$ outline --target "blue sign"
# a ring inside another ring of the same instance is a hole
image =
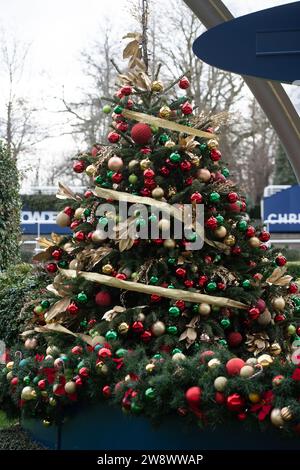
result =
[[[263,219],[270,233],[291,232],[300,232],[300,186],[296,185],[263,199]]]
[[[194,53],[205,62],[216,67],[243,75],[247,75],[290,83],[300,80],[300,1],[263,10],[228,21],[208,30],[195,40],[193,47]]]
[[[56,225],[56,217],[59,212],[53,211],[45,211],[41,212],[37,211],[23,210],[21,213],[21,230],[24,235],[32,235],[49,234],[53,232],[60,234],[69,234],[72,232],[68,227],[64,228]]]

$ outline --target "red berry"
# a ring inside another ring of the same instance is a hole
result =
[[[178,84],[181,89],[185,89],[189,88],[190,84],[190,83],[187,77],[185,76],[181,78]]]
[[[192,194],[190,198],[191,202],[196,202],[197,204],[202,202],[203,200],[203,196],[198,192],[196,192]]]
[[[233,203],[237,201],[238,199],[238,194],[234,192],[231,192],[227,194],[227,198],[231,204],[232,203]]]
[[[107,137],[109,142],[112,143],[116,143],[118,142],[120,138],[120,134],[119,134],[116,132],[112,131],[111,133],[110,131]]]
[[[74,161],[73,168],[74,172],[78,173],[82,173],[85,169],[85,165],[84,161],[80,160],[75,162]]]
[[[55,273],[57,270],[58,269],[56,264],[54,263],[48,263],[46,266],[46,270],[50,273]]]
[[[152,137],[152,133],[151,129],[149,125],[144,123],[137,123],[132,127],[131,132],[131,136],[134,142],[138,144],[143,145],[147,144],[151,139]]]
[[[181,110],[184,115],[188,115],[193,113],[193,108],[191,104],[188,101],[186,102],[181,106]]]
[[[216,161],[215,162],[220,160],[222,155],[221,156],[221,152],[217,149],[211,149],[210,153],[210,157],[212,161]]]

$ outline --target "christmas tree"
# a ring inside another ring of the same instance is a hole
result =
[[[107,144],[95,145],[90,152],[78,154],[73,168],[76,173],[84,172],[90,177],[91,187],[82,195],[75,194],[63,184],[59,185],[58,197],[67,204],[57,217],[58,225],[71,228],[72,235],[39,240],[46,249],[35,257],[43,263],[51,278],[45,295],[35,306],[32,317],[23,334],[24,346],[16,351],[1,373],[1,396],[9,397],[26,413],[41,418],[47,424],[56,422],[76,403],[92,403],[101,400],[115,401],[127,413],[142,413],[155,420],[174,412],[203,426],[236,420],[273,425],[297,431],[300,418],[300,370],[297,366],[297,342],[300,331],[298,286],[286,272],[286,257],[269,247],[270,233],[252,225],[246,212],[245,198],[231,180],[218,146],[217,131],[219,117],[204,118],[184,94],[190,83],[185,75],[166,85],[158,79],[159,69],[152,79],[147,75],[141,35],[128,33],[124,57],[129,59],[128,71],[119,74],[120,85],[112,98],[108,97],[103,112],[111,115],[112,121]],[[176,224],[187,208],[191,208],[186,220],[184,236],[172,238]],[[197,217],[197,208],[204,207],[203,224]],[[128,206],[124,216],[123,209],[125,202]]]

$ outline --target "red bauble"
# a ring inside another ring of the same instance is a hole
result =
[[[98,352],[98,357],[103,359],[104,358],[111,357],[112,355],[112,353],[110,349],[108,348],[102,347],[104,348],[101,348]]]
[[[124,273],[117,273],[115,277],[118,279],[122,280],[126,280],[127,278],[126,274]]]
[[[217,219],[214,217],[212,216],[208,219],[207,219],[205,223],[206,227],[207,227],[211,230],[215,230],[217,228],[218,224]]]
[[[179,308],[180,310],[184,310],[185,308],[185,302],[181,299],[180,299],[175,302],[175,306]]]
[[[210,153],[210,157],[212,161],[216,161],[215,162],[220,160],[222,155],[221,156],[221,152],[217,149],[213,148],[214,149],[211,149]]]
[[[144,328],[144,327],[143,323],[139,321],[135,321],[132,326],[132,329],[135,333],[139,333],[143,332]]]
[[[241,208],[239,204],[237,203],[229,203],[228,205],[228,209],[230,212],[239,213]]]
[[[82,173],[85,169],[85,162],[81,160],[74,162],[73,165],[73,171],[77,173]]]
[[[44,379],[42,379],[38,381],[38,386],[39,390],[45,390],[46,386],[46,380]]]
[[[152,152],[151,148],[147,147],[144,147],[140,149],[140,152],[145,155],[147,155],[151,153],[152,153]]]
[[[81,378],[80,377],[76,377],[75,381],[76,387],[78,387],[82,386],[83,383]]]
[[[266,231],[262,231],[259,236],[259,239],[264,242],[265,242],[269,241],[270,237],[270,233]]]
[[[128,109],[132,109],[133,105],[133,101],[130,99],[127,100],[126,108]]]
[[[111,395],[112,394],[111,389],[109,385],[105,385],[102,389],[103,396],[106,398],[109,398]]]
[[[161,298],[162,297],[156,294],[152,294],[150,297],[150,301],[153,303],[155,303],[160,302]]]
[[[74,346],[71,351],[73,353],[71,354],[78,355],[82,354],[83,350],[84,349],[80,346]]]
[[[72,217],[74,213],[74,209],[72,207],[68,206],[66,206],[63,211],[65,213],[70,217]]]
[[[222,175],[222,173],[218,171],[218,172],[215,173],[214,180],[218,182],[225,182],[226,180],[226,179],[224,175]]]
[[[283,266],[285,265],[287,261],[285,257],[281,255],[279,256],[277,256],[275,260],[276,264],[279,266]]]
[[[283,314],[277,314],[274,319],[275,322],[277,323],[282,322],[286,320],[286,316]]]
[[[95,303],[99,306],[103,307],[107,307],[111,305],[111,296],[109,292],[105,291],[101,291],[97,293],[95,297]]]
[[[234,411],[237,412],[241,411],[245,404],[245,401],[243,397],[237,393],[235,393],[233,394],[228,396],[226,401],[227,405],[227,407],[230,411]]]
[[[249,226],[246,231],[246,236],[250,238],[254,236],[255,236],[255,234],[256,232],[254,227],[253,226]]]
[[[75,237],[77,241],[84,241],[85,239],[85,233],[83,231],[79,231],[75,233]]]
[[[189,161],[185,160],[184,161],[180,163],[180,167],[182,171],[189,171],[191,168],[191,163]]]
[[[54,263],[48,263],[46,266],[46,270],[50,273],[55,273],[57,270],[58,269],[56,264]]]
[[[210,255],[206,255],[204,258],[205,265],[206,264],[211,264],[212,262],[212,257]]]
[[[52,251],[51,256],[56,260],[60,260],[62,255],[62,250],[58,249],[56,249]]]
[[[181,106],[181,110],[184,115],[187,115],[192,114],[193,110],[193,108],[191,104],[188,101],[186,102]]]
[[[254,307],[253,307],[248,310],[248,315],[251,320],[255,320],[259,317],[261,312],[260,311],[258,308]]]
[[[190,198],[191,202],[196,202],[197,204],[202,202],[203,200],[203,196],[198,192],[196,192],[192,194]]]
[[[231,248],[231,253],[234,255],[240,255],[242,251],[240,247],[239,246],[235,246]]]
[[[238,194],[235,192],[230,192],[227,194],[227,198],[230,203],[233,203],[237,201],[238,199]]]
[[[164,166],[162,167],[161,167],[159,171],[161,175],[166,176],[168,176],[170,174],[170,170],[165,166]]]
[[[204,364],[210,360],[215,354],[214,351],[208,350],[203,352],[200,355],[200,363]]]
[[[119,184],[122,181],[123,177],[121,173],[115,173],[112,175],[112,179],[113,183]]]
[[[265,301],[261,298],[259,298],[256,303],[255,306],[261,313],[266,309],[266,305]]]
[[[185,89],[189,88],[190,84],[189,79],[185,76],[180,79],[178,84],[181,89]]]
[[[144,197],[149,197],[151,195],[151,191],[147,188],[143,188],[140,192],[140,194]]]
[[[289,286],[289,292],[292,294],[294,294],[298,292],[298,287],[296,283],[291,283]]]
[[[191,175],[190,177],[189,177],[185,180],[185,184],[188,186],[189,186],[193,183],[194,179]]]
[[[145,170],[144,169],[143,176],[144,174],[144,178],[151,179],[155,176],[155,172],[151,169],[149,168]]]
[[[74,231],[80,224],[80,221],[76,220],[74,220],[70,225],[70,229]]]
[[[194,284],[195,283],[191,280],[188,279],[184,281],[184,285],[188,288],[194,287],[193,286]]]
[[[247,418],[247,414],[244,412],[240,412],[239,414],[238,412],[237,418],[239,421],[243,421]]]
[[[18,383],[19,382],[18,377],[14,377],[10,380],[12,381],[10,382],[12,386],[16,386]]]
[[[113,131],[111,133],[110,131],[107,137],[109,142],[112,143],[116,143],[118,142],[120,138],[120,134],[116,133],[118,132]]]
[[[196,408],[199,407],[201,400],[202,391],[200,387],[196,386],[192,386],[194,387],[190,387],[185,393],[185,397],[189,406],[192,408]]]
[[[204,287],[205,285],[208,281],[208,277],[205,275],[203,275],[199,277],[198,284],[200,287]]]
[[[246,204],[243,200],[241,203],[240,211],[242,212],[246,212],[247,208]]]
[[[240,370],[245,364],[245,363],[242,359],[238,358],[233,358],[228,361],[227,360],[226,367],[227,373],[232,376],[237,375],[239,374]]]
[[[217,404],[221,404],[225,403],[226,399],[224,394],[222,392],[218,392],[218,390],[215,394],[215,400]]]
[[[164,242],[164,240],[159,238],[160,239],[153,239],[152,242],[153,243],[159,246],[160,244],[161,246]]]
[[[86,190],[88,191],[85,191],[84,196],[86,198],[88,198],[92,196],[93,194],[94,193],[90,190]]]
[[[89,319],[88,325],[89,327],[93,327],[97,322],[96,319],[91,319],[90,321]]]
[[[128,129],[128,123],[127,123],[123,121],[118,123],[117,123],[115,127],[116,127],[116,129],[122,132],[126,132]]]
[[[66,309],[71,315],[76,315],[79,311],[79,307],[73,302],[72,301]]]
[[[186,275],[186,269],[182,268],[177,268],[176,271],[176,275],[179,277],[184,278]]]
[[[142,341],[146,343],[150,341],[152,337],[152,335],[151,331],[145,330],[141,335],[141,337],[140,337]]]
[[[240,345],[243,339],[242,335],[238,332],[232,332],[230,334],[229,332],[227,339],[230,347],[236,347]]]
[[[151,139],[152,137],[152,133],[151,129],[149,125],[144,123],[137,123],[132,127],[131,132],[131,136],[134,142],[138,144],[143,145],[147,144]]]
[[[87,367],[83,367],[79,369],[79,375],[82,377],[88,377],[89,375],[89,369]]]
[[[218,289],[220,290],[224,290],[226,288],[226,284],[222,282],[218,282],[217,285]]]
[[[133,90],[131,86],[129,85],[125,85],[121,87],[120,92],[125,96],[129,96],[132,92]]]
[[[261,244],[259,248],[264,251],[267,251],[268,250],[268,246],[264,244]]]

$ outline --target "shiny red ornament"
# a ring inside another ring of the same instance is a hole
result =
[[[259,236],[259,238],[262,242],[266,242],[270,240],[270,233],[266,231],[262,231]]]
[[[184,115],[189,115],[193,113],[193,108],[191,104],[188,101],[186,102],[181,106],[181,110]]]
[[[66,206],[63,211],[65,213],[70,217],[72,217],[74,213],[74,209],[72,207],[68,206]]]
[[[112,176],[112,179],[113,183],[119,184],[123,179],[123,177],[121,173],[117,172],[116,174],[115,172]]]
[[[80,224],[81,222],[77,220],[74,220],[70,225],[70,229],[74,231]]]
[[[149,189],[150,190],[154,190],[152,189],[156,188],[157,184],[153,179],[145,179],[144,182],[145,187]]]
[[[164,176],[168,176],[170,174],[170,170],[165,166],[161,167],[159,170],[160,174]]]
[[[194,387],[190,387],[185,393],[185,397],[188,404],[191,408],[198,408],[200,404],[201,400],[202,391],[200,387],[196,386],[192,386]]]
[[[194,283],[194,282],[195,281],[191,280],[188,279],[184,281],[184,285],[188,288],[189,288],[193,287]]]
[[[74,162],[73,165],[73,171],[77,173],[82,173],[85,169],[85,162],[81,160]]]
[[[115,97],[119,98],[119,99],[123,98],[123,93],[122,95],[121,89],[117,90],[115,93]]]
[[[225,290],[226,286],[225,283],[221,282],[218,282],[217,284],[217,288],[220,290]]]
[[[78,387],[82,386],[83,383],[81,377],[76,377],[75,381],[76,387]]]
[[[82,231],[78,231],[75,233],[75,237],[77,241],[84,241],[85,239],[85,233]]]
[[[253,279],[257,280],[255,281],[260,281],[262,278],[263,277],[261,273],[256,273],[253,275]]]
[[[184,300],[180,299],[175,302],[175,306],[179,308],[180,310],[184,310],[185,308],[185,304]]]
[[[128,123],[127,123],[123,121],[118,123],[117,122],[116,126],[115,126],[118,131],[125,132],[128,130]]]
[[[227,372],[230,376],[239,375],[240,370],[245,364],[245,363],[242,359],[238,358],[233,358],[229,360],[228,360],[226,364],[226,368]]]
[[[245,202],[243,201],[241,202],[240,211],[242,212],[246,212],[247,208],[247,206]]]
[[[103,307],[107,307],[111,305],[111,301],[112,302],[110,293],[107,291],[101,291],[97,293],[95,297],[95,303],[99,306]]]
[[[240,205],[236,202],[237,203],[229,203],[228,205],[228,209],[230,212],[239,213],[241,208],[240,209]]]
[[[97,322],[96,319],[91,319],[90,321],[89,319],[88,325],[89,327],[93,327]]]
[[[286,320],[286,316],[283,314],[277,314],[274,319],[275,322],[278,323],[282,322]]]
[[[186,89],[190,87],[190,83],[189,79],[185,76],[183,77],[179,80],[178,84],[181,89]]]
[[[246,231],[246,235],[249,239],[250,238],[252,237],[255,236],[256,231],[254,227],[253,226],[249,226]]]
[[[211,149],[210,153],[210,157],[212,161],[216,162],[220,160],[222,156],[221,152],[217,149],[213,148],[214,149]]]
[[[145,330],[142,334],[140,338],[141,338],[142,341],[146,343],[150,341],[152,337],[152,335],[151,331]]]
[[[135,333],[139,333],[143,332],[144,328],[144,327],[143,323],[139,321],[135,321],[132,325],[132,329]]]
[[[144,178],[150,179],[154,178],[155,174],[155,173],[151,168],[147,168],[149,169],[144,170],[143,174]]]
[[[202,202],[203,200],[203,196],[198,192],[196,192],[192,194],[190,198],[191,202],[196,202],[197,204]]]
[[[218,170],[214,175],[214,181],[219,182],[220,182],[224,183],[226,180],[225,176],[220,172]]]
[[[186,275],[186,269],[182,268],[177,268],[175,272],[178,277],[184,278]]]
[[[152,131],[149,125],[144,123],[137,123],[132,127],[131,132],[131,136],[134,142],[141,145],[145,145],[146,144],[151,140],[152,136]]]
[[[198,284],[200,287],[204,287],[208,281],[208,277],[206,275],[202,275],[199,277]]]
[[[185,180],[185,185],[189,186],[192,185],[192,184],[194,180],[195,179],[191,176],[189,177]]]
[[[131,86],[129,85],[126,85],[122,86],[120,90],[122,94],[122,95],[126,96],[130,96],[128,95],[132,94],[133,90]]]
[[[164,242],[164,240],[159,238],[160,239],[153,239],[152,242],[157,245],[162,245]]]
[[[16,386],[17,385],[19,381],[18,377],[14,377],[10,380],[12,381],[10,382],[12,386]]]
[[[140,152],[145,155],[151,154],[152,152],[151,148],[149,147],[144,147],[140,149]]]
[[[247,418],[247,414],[245,412],[241,412],[237,414],[237,418],[239,421],[243,421]]]
[[[259,247],[261,250],[266,251],[269,249],[267,245],[263,244],[262,243]]]
[[[46,270],[50,273],[55,273],[57,270],[58,269],[56,264],[54,263],[49,263],[47,264],[46,265]]]
[[[283,266],[285,265],[287,261],[285,257],[281,255],[279,256],[277,256],[275,260],[276,264],[279,266]]]
[[[217,391],[215,394],[215,400],[217,404],[221,404],[225,403],[226,399],[224,393]]]
[[[298,293],[298,287],[296,283],[291,283],[289,286],[289,291],[291,294],[295,294]]]
[[[180,163],[180,167],[182,171],[189,171],[191,168],[191,163],[189,161],[185,160]]]
[[[230,203],[233,203],[237,201],[238,199],[238,194],[235,192],[230,192],[227,194],[227,198]]]
[[[107,398],[111,397],[112,393],[111,389],[109,385],[104,385],[102,389],[102,393],[105,398]]]
[[[248,310],[248,315],[251,320],[257,320],[260,315],[260,310],[258,308],[254,307],[253,307]]]
[[[120,139],[120,134],[116,133],[118,132],[113,131],[109,132],[109,133],[107,137],[109,142],[112,143],[117,143]]]
[[[81,367],[79,370],[79,375],[82,377],[88,377],[89,375],[89,369],[86,367]]]
[[[90,198],[93,194],[94,193],[90,190],[86,190],[88,191],[85,191],[84,196],[86,199]]]
[[[150,301],[153,303],[155,303],[160,302],[161,298],[162,297],[156,294],[152,294],[150,297]]]
[[[126,280],[127,278],[126,274],[124,273],[117,273],[115,277],[118,279],[122,280]]]
[[[147,188],[143,188],[140,192],[140,194],[144,197],[149,197],[151,195],[151,191]]]
[[[212,216],[208,219],[207,219],[205,223],[206,227],[210,229],[211,230],[215,230],[217,228],[218,224],[217,219],[214,217]]]
[[[60,260],[62,256],[62,250],[58,249],[56,249],[52,251],[51,256],[56,260]]]
[[[210,255],[206,255],[204,258],[204,259],[205,264],[209,264],[208,265],[212,263],[212,257]]]
[[[72,315],[76,315],[79,311],[79,307],[73,302],[71,302],[67,308],[66,307],[67,312],[71,314]]]
[[[39,390],[45,390],[46,386],[47,383],[45,379],[42,379],[38,381],[38,386]]]
[[[231,252],[232,254],[238,256],[236,255],[240,255],[242,251],[240,246],[235,246],[231,248]]]
[[[228,396],[226,400],[227,407],[230,411],[239,412],[240,412],[245,405],[245,401],[243,397],[237,393],[235,393],[233,394]]]
[[[242,342],[243,338],[241,334],[238,332],[231,332],[230,334],[229,332],[227,339],[229,346],[234,347],[235,347],[239,346]]]
[[[82,354],[83,350],[83,348],[82,347],[77,345],[78,346],[74,346],[71,350],[72,354],[77,355],[78,355]]]
[[[110,349],[105,347],[104,347],[100,349],[99,348],[98,354],[97,352],[99,358],[100,358],[104,359],[112,356],[112,353]]]

